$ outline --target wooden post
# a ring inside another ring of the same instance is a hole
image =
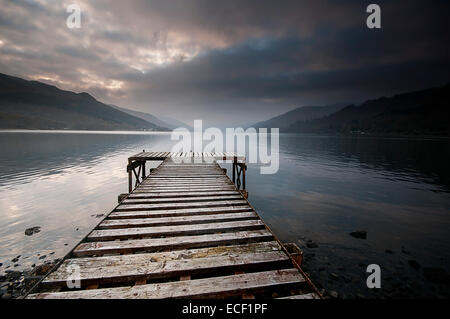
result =
[[[236,182],[236,166],[237,168],[236,163],[236,157],[233,161],[233,167],[232,180],[235,185]]]
[[[242,175],[243,181],[242,186],[243,184],[243,189],[245,192],[246,188],[246,165],[244,162],[242,165],[242,169],[243,177]]]
[[[286,249],[287,251],[299,266],[303,265],[302,264],[303,255],[303,251],[294,243],[284,243],[283,245]]]
[[[142,182],[146,176],[146,163],[145,159],[142,163]]]
[[[131,165],[132,161],[130,159],[128,162],[128,168],[127,166],[129,181],[128,180],[129,188],[129,193],[131,193],[133,189],[132,184],[132,170]]]

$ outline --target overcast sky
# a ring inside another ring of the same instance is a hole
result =
[[[172,116],[187,122],[203,118],[208,125],[237,125],[256,122],[303,105],[320,105],[340,102],[357,103],[366,99],[445,84],[450,81],[449,1],[376,1],[382,8],[382,30],[366,28],[366,1],[322,0],[309,1],[223,0],[81,0],[0,0],[0,72],[53,84],[61,88],[78,92],[86,91],[101,101],[158,115]],[[67,6],[73,3],[80,4],[82,17],[80,30],[66,27]]]

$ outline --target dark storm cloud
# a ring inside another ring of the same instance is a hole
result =
[[[355,52],[353,44],[343,42],[341,47],[334,47],[334,40],[330,43],[313,40],[303,41],[295,38],[253,40],[238,46],[222,50],[215,50],[199,56],[189,62],[151,71],[147,74],[124,75],[130,82],[134,82],[137,89],[132,94],[143,104],[150,96],[155,104],[164,104],[166,108],[177,110],[189,109],[191,105],[196,105],[199,115],[208,111],[213,104],[225,109],[222,117],[240,113],[244,104],[248,112],[269,112],[280,107],[287,107],[304,104],[330,103],[345,101],[357,101],[385,94],[394,94],[401,91],[424,88],[424,82],[428,85],[440,85],[448,80],[450,62],[437,55],[435,59],[425,60],[416,60],[414,54],[389,61],[384,61],[385,48],[374,46],[365,53],[361,51]],[[359,45],[371,47],[371,37],[361,39]],[[316,64],[318,60],[315,48],[321,48],[319,61],[324,65]],[[166,95],[169,87],[171,94]],[[222,111],[217,108],[216,113]]]
[[[154,0],[114,1],[110,0],[76,1],[82,8],[82,29],[70,30],[65,25],[67,3],[48,0],[26,0],[14,1],[0,0],[0,72],[41,80],[75,91],[87,91],[103,101],[158,114],[173,115],[189,120],[203,118],[213,124],[229,122],[238,124],[257,121],[304,104],[334,103],[343,101],[356,102],[369,98],[447,83],[450,68],[447,19],[449,8],[448,1],[378,1],[382,8],[382,30],[369,30],[365,25],[367,3],[356,1],[268,1]]]

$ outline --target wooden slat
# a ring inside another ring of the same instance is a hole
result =
[[[198,169],[205,168],[215,168],[220,167],[220,166],[214,163],[215,164],[208,164],[204,163],[196,164],[175,164],[165,163],[163,167],[162,165],[162,168],[172,168],[176,169],[189,168],[200,168]]]
[[[230,182],[227,177],[223,176],[213,175],[208,176],[188,177],[181,178],[174,176],[175,177],[165,176],[161,176],[155,175],[146,179],[143,183],[146,184],[151,184],[172,183],[184,184],[193,183],[228,183]]]
[[[105,220],[99,225],[98,229],[128,228],[133,227],[143,227],[169,225],[178,225],[195,224],[215,222],[233,221],[247,219],[254,219],[258,216],[253,212],[243,212],[241,213],[223,214],[207,215],[170,217],[160,218],[146,218],[124,219],[109,219]]]
[[[132,194],[144,194],[148,193],[150,194],[154,193],[162,195],[166,193],[170,194],[171,193],[179,193],[179,194],[196,192],[197,194],[201,195],[201,193],[220,192],[227,192],[236,191],[236,188],[233,186],[221,186],[217,187],[213,186],[212,187],[208,186],[200,187],[196,188],[192,188],[178,187],[174,188],[170,187],[162,188],[163,187],[153,188],[154,187],[146,188],[139,188],[135,190]]]
[[[216,201],[227,200],[231,201],[232,200],[242,200],[242,194],[232,194],[230,195],[215,196],[197,197],[186,197],[164,198],[160,198],[132,197],[127,197],[127,199],[123,200],[121,204],[125,205],[130,204],[142,204],[146,203],[150,204],[157,203],[171,203],[169,204],[178,203],[186,203],[186,205],[190,205],[187,203],[195,202]]]
[[[246,204],[248,203],[244,200],[237,199],[239,200],[219,201],[202,202],[186,203],[172,203],[150,204],[122,204],[116,208],[116,211],[143,210],[153,210],[170,209],[174,209],[181,208],[179,209],[190,208],[203,208],[208,207],[231,206],[236,206]]]
[[[140,186],[135,190],[147,190],[170,189],[174,189],[174,190],[178,189],[182,190],[197,189],[212,189],[223,190],[236,189],[235,186],[228,183],[194,183],[182,184],[180,183],[176,184],[165,183],[161,184],[148,184]]]
[[[142,198],[162,198],[193,197],[206,197],[217,196],[232,195],[241,194],[235,190],[233,191],[226,191],[204,192],[155,192],[150,191],[137,193],[133,193],[128,196],[129,199]]]
[[[67,278],[72,272],[72,268],[66,268],[66,266],[76,265],[80,266],[80,271],[78,275],[81,285],[85,285],[118,282],[126,282],[178,277],[184,275],[194,275],[204,273],[213,273],[219,271],[238,269],[249,270],[259,266],[261,270],[265,267],[274,266],[282,267],[288,265],[289,257],[282,251],[273,251],[271,252],[240,254],[229,254],[225,255],[200,258],[176,260],[165,260],[161,262],[152,262],[151,260],[135,259],[133,263],[122,264],[113,264],[99,267],[86,258],[82,264],[75,259],[75,262],[68,261],[64,264],[55,272],[48,276],[44,283],[47,285],[56,285],[63,286],[67,284]]]
[[[258,253],[274,251],[281,251],[281,246],[275,241],[270,241],[266,242],[259,242],[246,244],[222,246],[220,245],[212,247],[174,250],[166,251],[162,252],[144,253],[121,255],[101,257],[84,257],[69,259],[62,264],[67,268],[68,263],[82,267],[104,267],[124,264],[125,265],[136,264],[143,261],[160,262],[171,260],[175,260],[200,258],[224,255],[232,255],[250,253]]]
[[[169,193],[180,192],[178,193],[187,192],[196,192],[200,193],[205,192],[213,192],[232,191],[236,191],[236,187],[230,187],[224,186],[220,187],[200,186],[198,187],[191,188],[179,187],[169,187],[147,188],[139,188],[132,192],[134,194],[147,193],[151,192],[160,193]]]
[[[162,181],[153,181],[145,182],[139,185],[138,188],[145,187],[192,187],[207,186],[211,187],[213,186],[217,187],[226,186],[235,186],[232,182],[227,179],[222,179],[224,180],[208,181],[183,181],[179,180],[169,181],[166,180]]]
[[[76,247],[73,253],[76,256],[87,256],[120,253],[128,253],[140,251],[159,251],[172,249],[208,247],[222,245],[226,245],[258,242],[272,240],[272,235],[269,231],[262,229],[263,230],[245,231],[217,234],[212,234],[189,236],[184,236],[164,238],[157,238],[133,240],[121,241],[91,242],[82,243]]]
[[[110,214],[108,218],[112,219],[127,218],[154,218],[163,217],[186,216],[204,215],[213,214],[220,214],[241,212],[250,211],[254,210],[246,203],[242,205],[221,207],[207,208],[186,209],[168,210],[141,211],[117,211]]]
[[[45,293],[30,295],[29,298],[34,299],[111,299],[153,299],[176,298],[212,298],[238,296],[245,292],[254,292],[283,287],[297,286],[302,284],[306,281],[297,269],[278,270],[218,277],[185,281],[151,284],[136,286],[67,292]]]
[[[177,184],[185,186],[194,185],[204,184],[213,185],[218,185],[222,184],[233,185],[228,179],[224,178],[224,179],[201,180],[183,180],[175,179],[171,181],[172,180],[161,180],[153,179],[144,181],[139,187],[145,186],[148,185],[148,186],[163,185],[173,186]]]
[[[175,174],[171,174],[160,172],[162,173],[155,173],[150,176],[148,180],[159,181],[164,180],[162,179],[167,180],[192,181],[207,180],[211,181],[215,179],[221,179],[225,180],[226,179],[224,174],[222,173],[208,173],[188,174],[183,173],[183,175],[182,176]]]
[[[141,184],[140,183],[139,187],[147,185],[153,186],[158,185],[164,185],[168,184],[170,187],[170,185],[179,184],[183,185],[188,186],[192,184],[194,185],[201,184],[205,184],[222,185],[220,184],[235,185],[227,178],[223,178],[205,179],[194,179],[190,180],[174,179],[156,179],[151,178],[146,180]]]
[[[106,229],[94,230],[88,235],[87,240],[96,241],[135,238],[155,237],[168,236],[178,236],[198,234],[216,233],[219,232],[256,229],[264,227],[264,224],[259,220],[244,220],[242,221],[238,221],[215,223],[211,223],[187,225],[164,226],[148,227],[142,227],[119,229]]]
[[[204,166],[202,167],[198,166],[186,167],[177,167],[173,166],[169,167],[164,166],[153,170],[157,173],[162,172],[166,172],[171,174],[175,172],[179,172],[183,171],[187,173],[192,173],[196,174],[208,172],[218,173],[222,173],[223,175],[223,170],[218,166],[212,166],[208,167]]]

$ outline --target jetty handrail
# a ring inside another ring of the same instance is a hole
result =
[[[201,159],[210,159],[216,161],[232,161],[232,182],[236,185],[237,189],[247,196],[246,183],[246,172],[247,168],[245,156],[232,152],[146,152],[145,150],[128,158],[128,164],[127,166],[129,193],[145,179],[146,175],[146,161],[163,161],[169,158],[176,159],[190,160]],[[134,175],[135,182],[133,186],[133,177]]]

